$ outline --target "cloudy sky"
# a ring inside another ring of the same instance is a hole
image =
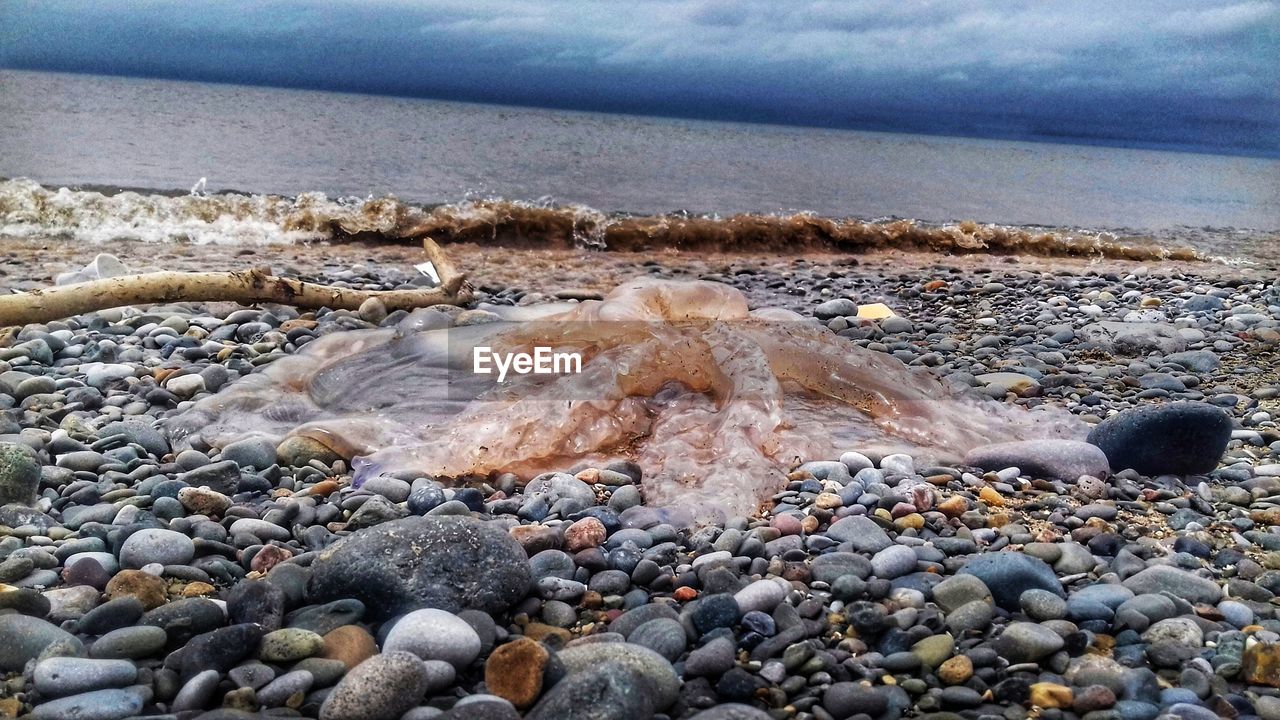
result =
[[[621,112],[1000,137],[1079,138],[1139,145],[1167,145],[1280,156],[1280,1],[1146,0],[586,0],[0,0],[0,66],[138,75],[396,94]]]

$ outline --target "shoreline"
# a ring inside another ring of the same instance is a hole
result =
[[[255,247],[298,243],[407,242],[427,236],[439,243],[530,250],[580,249],[648,253],[782,253],[790,256],[894,251],[933,252],[945,255],[1016,255],[1154,262],[1204,261],[1275,268],[1275,260],[1265,249],[1280,231],[1180,226],[1146,230],[984,223],[968,220],[930,222],[898,217],[859,218],[795,211],[702,214],[679,211],[651,214],[604,211],[583,205],[473,198],[451,203],[416,205],[392,196],[330,199],[317,192],[294,197],[229,193],[142,193],[126,191],[52,189],[21,179],[0,182],[0,213],[10,221],[0,227],[0,236],[41,238],[45,232],[71,244],[110,242],[126,237],[160,243],[224,244]]]

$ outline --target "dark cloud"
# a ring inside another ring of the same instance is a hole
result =
[[[1080,138],[1280,154],[1280,3],[1267,1],[1148,0],[1056,2],[1033,0],[868,1],[656,0],[582,2],[578,0],[219,0],[191,3],[163,0],[87,3],[77,0],[9,0],[0,6],[0,65],[420,95],[577,108],[821,125],[1018,137]]]

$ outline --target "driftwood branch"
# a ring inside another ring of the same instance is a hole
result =
[[[168,271],[122,276],[0,297],[0,327],[45,322],[88,312],[121,306],[176,302],[231,301],[246,305],[269,302],[310,309],[325,308],[356,310],[368,299],[377,297],[389,311],[441,304],[463,304],[471,298],[465,280],[432,239],[424,239],[424,248],[440,279],[439,287],[408,290],[368,291],[322,285],[273,276],[259,270],[223,272],[176,272]]]

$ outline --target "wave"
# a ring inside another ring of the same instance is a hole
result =
[[[1199,251],[1103,232],[1033,228],[977,223],[931,224],[905,219],[874,221],[828,218],[809,213],[716,216],[679,213],[644,216],[604,212],[583,206],[498,200],[481,200],[421,207],[391,197],[330,199],[317,192],[292,197],[236,193],[172,195],[131,191],[109,192],[47,188],[29,179],[0,180],[0,236],[68,238],[93,243],[117,240],[235,244],[262,244],[356,240],[410,240],[429,236],[437,241],[521,247],[581,247],[625,252],[663,250],[794,253],[808,251],[856,252],[884,248],[956,253],[999,253],[1097,257],[1137,260],[1205,260]]]

